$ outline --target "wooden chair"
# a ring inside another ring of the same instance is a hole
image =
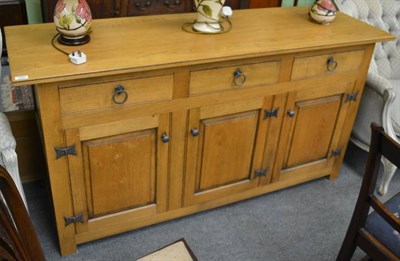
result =
[[[7,170],[0,165],[0,190],[3,198],[0,197],[0,260],[37,261],[45,260],[44,254],[31,220],[23,201],[13,180]]]
[[[400,260],[400,220],[398,216],[400,213],[400,192],[384,204],[374,195],[375,188],[382,155],[398,167],[400,166],[400,145],[386,134],[383,128],[373,123],[371,126],[372,133],[371,138],[371,143],[365,172],[359,195],[349,227],[343,243],[337,258],[338,261],[346,260],[350,260],[357,246],[363,250],[372,260]],[[371,206],[376,211],[368,215]]]

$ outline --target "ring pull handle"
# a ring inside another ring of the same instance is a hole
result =
[[[191,133],[193,137],[196,137],[200,134],[199,129],[195,128],[193,128],[192,130],[191,128]]]
[[[235,70],[233,74],[234,77],[233,82],[234,86],[239,87],[244,85],[247,79],[246,75],[239,69],[239,68]]]
[[[162,142],[164,143],[168,143],[170,141],[170,137],[165,133],[163,133],[161,137]]]
[[[123,104],[127,101],[128,97],[128,93],[126,92],[124,87],[121,85],[117,85],[114,90],[114,95],[113,93],[112,99],[115,104]],[[123,95],[123,99],[120,101],[119,102],[116,98],[121,95]]]
[[[287,113],[289,117],[294,117],[295,115],[295,111],[291,110],[288,110]]]
[[[170,2],[170,0],[165,0],[164,3],[165,7],[166,5],[167,7],[172,9],[176,7],[175,6],[179,5],[180,4],[180,0],[177,0]]]
[[[149,8],[147,7],[150,7],[152,3],[151,1],[146,1],[143,5],[141,2],[137,1],[136,0],[135,6],[141,11],[145,11]]]
[[[329,57],[327,60],[327,70],[330,72],[336,71],[334,70],[336,69],[338,64],[337,61],[333,58],[335,57]]]

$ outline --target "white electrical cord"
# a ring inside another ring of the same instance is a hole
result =
[[[55,45],[55,42],[56,38],[61,34],[59,33],[58,33],[52,38],[51,43],[52,45],[55,49],[68,56],[71,62],[76,65],[85,63],[87,61],[86,54],[80,51],[80,50],[69,53],[59,48]]]

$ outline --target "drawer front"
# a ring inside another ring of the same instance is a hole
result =
[[[209,69],[196,71],[192,71],[190,74],[190,95],[195,95],[212,92],[222,91],[252,87],[275,83],[278,81],[280,65],[280,62],[276,61],[268,62],[220,68]]]
[[[75,87],[63,88],[59,89],[60,95],[61,110],[63,114],[81,112],[129,105],[156,101],[171,100],[173,91],[173,75],[165,75],[146,78],[142,78],[119,81],[101,83]]]
[[[334,53],[312,56],[302,57],[296,57],[294,62],[291,80],[296,80],[336,73],[340,73],[359,69],[363,59],[364,51],[362,50],[355,51]]]
[[[190,12],[192,6],[190,1],[178,0],[128,0],[126,8],[127,8],[127,16],[133,16],[148,15],[178,13]]]

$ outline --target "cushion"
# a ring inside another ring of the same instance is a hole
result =
[[[366,225],[366,229],[395,254],[400,257],[400,235],[399,231],[394,230],[392,226],[391,226],[379,215],[375,212],[372,212],[367,219]],[[400,214],[400,193],[395,196],[385,203],[386,207],[398,217]]]

